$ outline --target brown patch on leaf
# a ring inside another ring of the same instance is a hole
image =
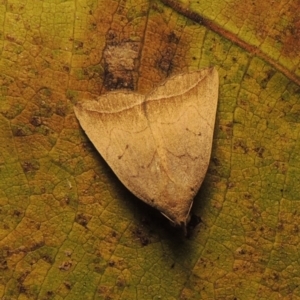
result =
[[[178,37],[174,31],[171,31],[170,33],[166,35],[163,39],[165,43],[164,47],[157,56],[158,56],[158,58],[156,62],[158,68],[168,75],[172,72],[174,65],[173,61],[176,53],[177,46],[180,41],[180,37]]]
[[[173,58],[175,54],[175,50],[174,50],[171,48],[165,48],[161,54],[160,53],[160,57],[157,61],[157,67],[167,74],[170,74],[173,68]]]
[[[20,165],[22,165],[23,171],[26,173],[33,172],[39,170],[40,167],[38,162],[36,161],[25,161]]]
[[[138,57],[139,53],[139,43],[131,41],[117,42],[114,41],[115,36],[112,30],[109,34],[110,41],[104,51],[103,58],[104,56],[104,82],[105,88],[109,90],[121,89],[125,89],[134,90],[134,81],[136,69],[136,61]]]

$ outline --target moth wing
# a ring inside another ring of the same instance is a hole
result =
[[[131,92],[112,92],[99,97],[97,101],[93,100],[86,101],[76,106],[74,110],[77,118],[81,126],[98,151],[108,164],[123,184],[134,194],[145,202],[159,209],[159,205],[156,205],[155,200],[159,193],[157,184],[160,176],[157,166],[157,162],[156,145],[148,121],[146,117],[144,104],[145,96]]]
[[[159,162],[160,174],[160,193],[156,200],[165,214],[177,224],[185,223],[194,197],[198,191],[203,181],[209,164],[212,145],[214,128],[218,97],[218,74],[216,69],[212,68],[202,69],[204,70],[177,75],[172,77],[156,88],[146,99],[146,113],[155,142]]]

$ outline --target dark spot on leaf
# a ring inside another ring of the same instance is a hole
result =
[[[150,243],[150,239],[146,233],[144,232],[143,228],[135,228],[132,232],[136,239],[137,238],[139,240],[142,246],[146,246]]]
[[[116,32],[115,31],[110,29],[107,33],[106,35],[106,39],[108,43],[111,43],[111,41],[115,40],[117,36]]]
[[[178,38],[177,35],[173,32],[171,32],[167,37],[168,44],[169,43],[173,43],[178,44],[179,40],[179,36]]]
[[[115,262],[113,261],[109,261],[108,265],[111,267],[114,267],[115,266]]]
[[[76,222],[82,226],[85,227],[87,226],[89,221],[90,221],[91,217],[91,216],[86,215],[82,213],[80,213],[76,215],[75,222]]]
[[[263,158],[263,154],[265,150],[263,147],[258,147],[254,148],[254,150],[260,158]]]
[[[30,247],[28,252],[30,251],[34,251],[44,246],[45,244],[45,242],[44,241],[40,241],[40,242],[35,243]],[[39,227],[40,225],[40,224],[36,222],[34,223],[38,224]]]
[[[125,89],[132,90],[134,89],[134,85],[132,73],[127,71],[117,72],[113,73],[108,71],[108,67],[109,66],[105,65],[104,72],[104,85],[108,90],[112,90]]]
[[[275,281],[278,281],[279,279],[279,274],[274,272],[272,275],[274,276],[272,276]]]
[[[118,278],[116,284],[119,288],[121,288],[125,286],[125,282],[124,279],[120,278]]]
[[[42,123],[41,117],[37,116],[33,116],[30,121],[31,124],[36,127],[40,126]]]
[[[244,198],[249,200],[250,199],[252,198],[251,194],[247,193],[245,193],[244,196]]]
[[[240,250],[238,251],[240,255],[245,255],[246,253],[246,251],[245,250],[241,248],[242,249],[238,249]]]
[[[282,222],[280,220],[277,226],[278,231],[280,231],[284,230],[284,226]]]
[[[68,74],[70,70],[70,67],[65,65],[63,67],[63,71],[67,72]]]
[[[0,261],[0,270],[4,270],[3,271],[8,269],[7,260],[3,258],[1,258]]]
[[[15,42],[15,37],[12,36],[7,34],[6,37],[7,40],[11,42]]]
[[[18,289],[21,294],[25,294],[27,290],[26,291],[26,287],[22,284],[18,284]]]
[[[20,275],[17,279],[18,284],[17,282],[17,284],[19,292],[25,294],[27,291],[26,287],[23,284],[23,283],[30,272],[28,271],[26,271]]]
[[[52,257],[48,255],[44,255],[42,258],[43,260],[50,264],[54,263],[53,262],[53,258]]]
[[[170,74],[173,68],[173,58],[175,54],[175,49],[174,49],[171,47],[166,47],[162,52],[158,54],[158,59],[156,62],[157,67],[167,74]]]
[[[234,187],[235,185],[235,183],[233,182],[228,182],[227,184],[227,188],[230,189]]]
[[[65,287],[69,290],[71,290],[71,283],[67,281],[64,282]]]
[[[93,22],[91,22],[89,26],[90,31],[95,31],[97,28],[97,23]]]
[[[38,162],[36,161],[26,161],[21,164],[24,172],[26,173],[33,172],[39,170],[40,167]]]
[[[13,130],[13,135],[16,136],[25,136],[26,135],[25,131],[21,128],[15,128],[17,129]]]
[[[234,149],[238,149],[238,148],[242,149],[244,154],[248,153],[248,148],[243,140],[239,140],[235,142],[233,146]]]
[[[265,89],[267,85],[270,80],[274,75],[276,72],[275,70],[271,69],[269,70],[265,73],[266,75],[266,76],[261,82],[261,86],[264,90]]]
[[[22,213],[18,210],[14,210],[13,215],[17,217],[21,217],[20,216]]]
[[[77,50],[82,49],[84,45],[85,44],[81,41],[75,41],[74,44],[74,49]]]
[[[62,106],[58,106],[55,111],[57,115],[64,117],[65,117],[66,113],[66,108]]]
[[[70,259],[69,261],[65,261],[59,266],[59,270],[64,271],[68,271],[72,266],[72,262]]]

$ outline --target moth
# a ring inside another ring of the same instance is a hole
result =
[[[196,71],[175,75],[162,82],[146,95],[128,91],[114,91],[100,96],[97,100],[85,100],[75,106],[75,114],[81,126],[98,151],[124,185],[137,197],[157,209],[176,225],[186,226],[193,200],[203,181],[209,164],[211,153],[218,98],[219,77],[216,69],[212,67]]]

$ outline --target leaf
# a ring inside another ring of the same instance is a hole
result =
[[[299,73],[299,33],[298,2],[218,1],[143,1],[25,1],[16,0],[0,2],[0,267],[0,299],[214,299],[299,299],[299,182],[300,178]],[[220,80],[220,90],[211,160],[208,171],[191,211],[201,223],[194,228],[189,239],[183,237],[158,213],[132,196],[121,184],[80,129],[73,111],[74,105],[81,99],[94,99],[109,91],[124,88],[145,95],[163,80],[177,73],[193,71],[216,65]]]
[[[148,204],[156,208],[175,224],[185,228],[193,200],[202,183],[209,164],[218,95],[218,75],[215,69],[211,68],[174,76],[160,85],[146,96],[130,92],[112,92],[100,97],[95,101],[86,101],[75,107],[75,114],[84,130],[99,152],[126,187],[139,198]]]

